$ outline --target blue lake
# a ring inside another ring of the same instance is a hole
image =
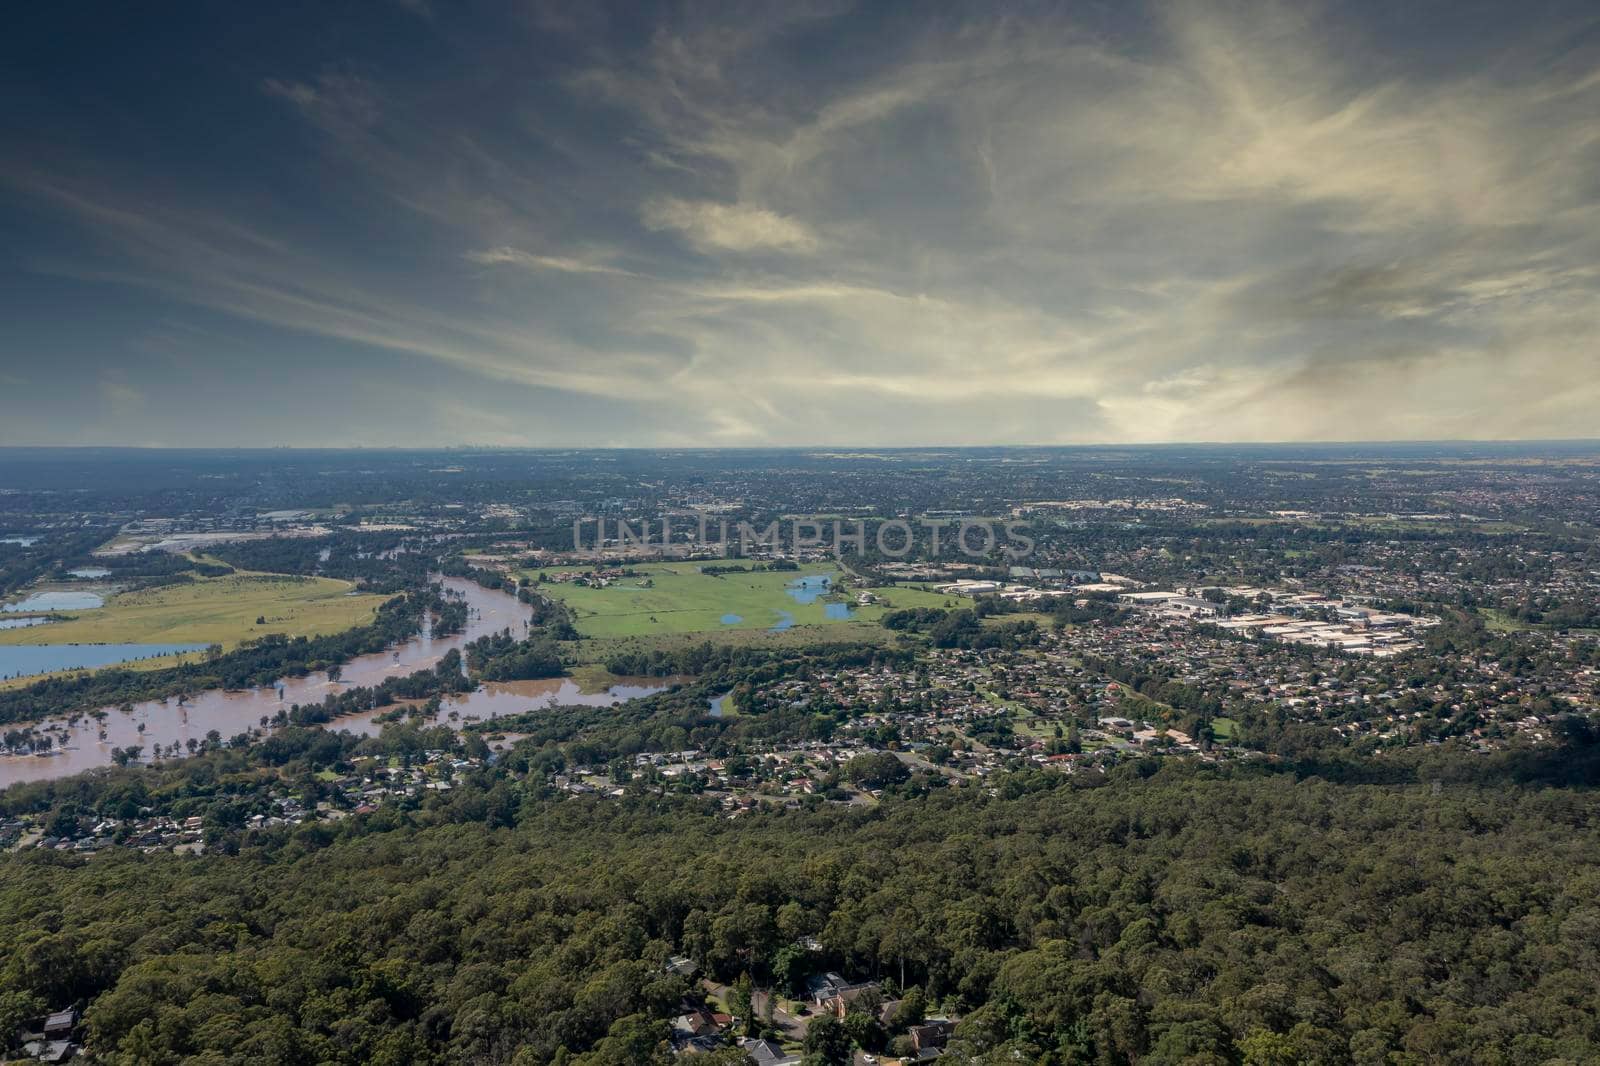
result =
[[[58,644],[28,646],[22,645],[0,646],[0,679],[82,668],[95,668],[189,651],[201,650],[206,646],[198,644]]]
[[[0,630],[22,628],[51,623],[52,619],[44,617],[24,617],[22,618],[0,619]]]
[[[81,591],[38,592],[24,600],[4,605],[0,610],[7,613],[56,611],[61,610],[82,610],[102,607],[104,603],[103,597],[96,593]]]

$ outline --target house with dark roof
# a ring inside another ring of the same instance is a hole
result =
[[[935,1017],[926,1019],[923,1023],[909,1027],[908,1031],[913,1047],[919,1052],[932,1049],[943,1049],[955,1029],[955,1023],[947,1018]]]
[[[764,1040],[747,1040],[742,1045],[742,1050],[759,1066],[798,1066],[802,1059],[799,1055],[784,1051],[781,1046],[771,1041]]]

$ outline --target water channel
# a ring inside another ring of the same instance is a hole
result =
[[[346,686],[366,686],[435,665],[447,652],[485,635],[509,628],[520,637],[532,610],[512,597],[462,579],[445,578],[444,586],[465,596],[470,615],[463,633],[435,639],[428,631],[380,653],[358,657],[343,665],[341,681],[331,683],[324,672],[280,680],[277,685],[239,691],[212,690],[190,697],[180,705],[176,698],[135,703],[131,714],[110,706],[103,721],[84,715],[73,724],[58,716],[33,725],[55,737],[55,746],[49,755],[0,755],[0,788],[21,782],[57,778],[112,764],[111,749],[138,746],[148,755],[154,746],[186,745],[191,738],[201,743],[213,729],[225,739],[261,726],[261,721],[294,704],[320,703],[326,695]],[[452,724],[501,716],[557,704],[609,705],[662,690],[681,679],[666,678],[623,679],[602,693],[584,693],[569,678],[489,684],[444,702],[439,718]],[[336,718],[327,728],[374,736],[383,726],[373,720],[381,711]],[[0,731],[21,728],[11,724]]]

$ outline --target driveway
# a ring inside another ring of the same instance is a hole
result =
[[[775,1025],[784,1033],[786,1040],[803,1041],[806,1034],[809,1018],[795,1015],[775,1004],[772,1017]],[[757,1017],[762,1017],[769,993],[762,991],[755,991],[752,996],[753,1006]]]

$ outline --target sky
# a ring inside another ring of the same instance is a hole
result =
[[[0,444],[200,446],[712,446],[1600,438],[1600,6],[1572,3],[838,3],[636,4],[418,1],[125,4],[23,4],[0,35]]]

